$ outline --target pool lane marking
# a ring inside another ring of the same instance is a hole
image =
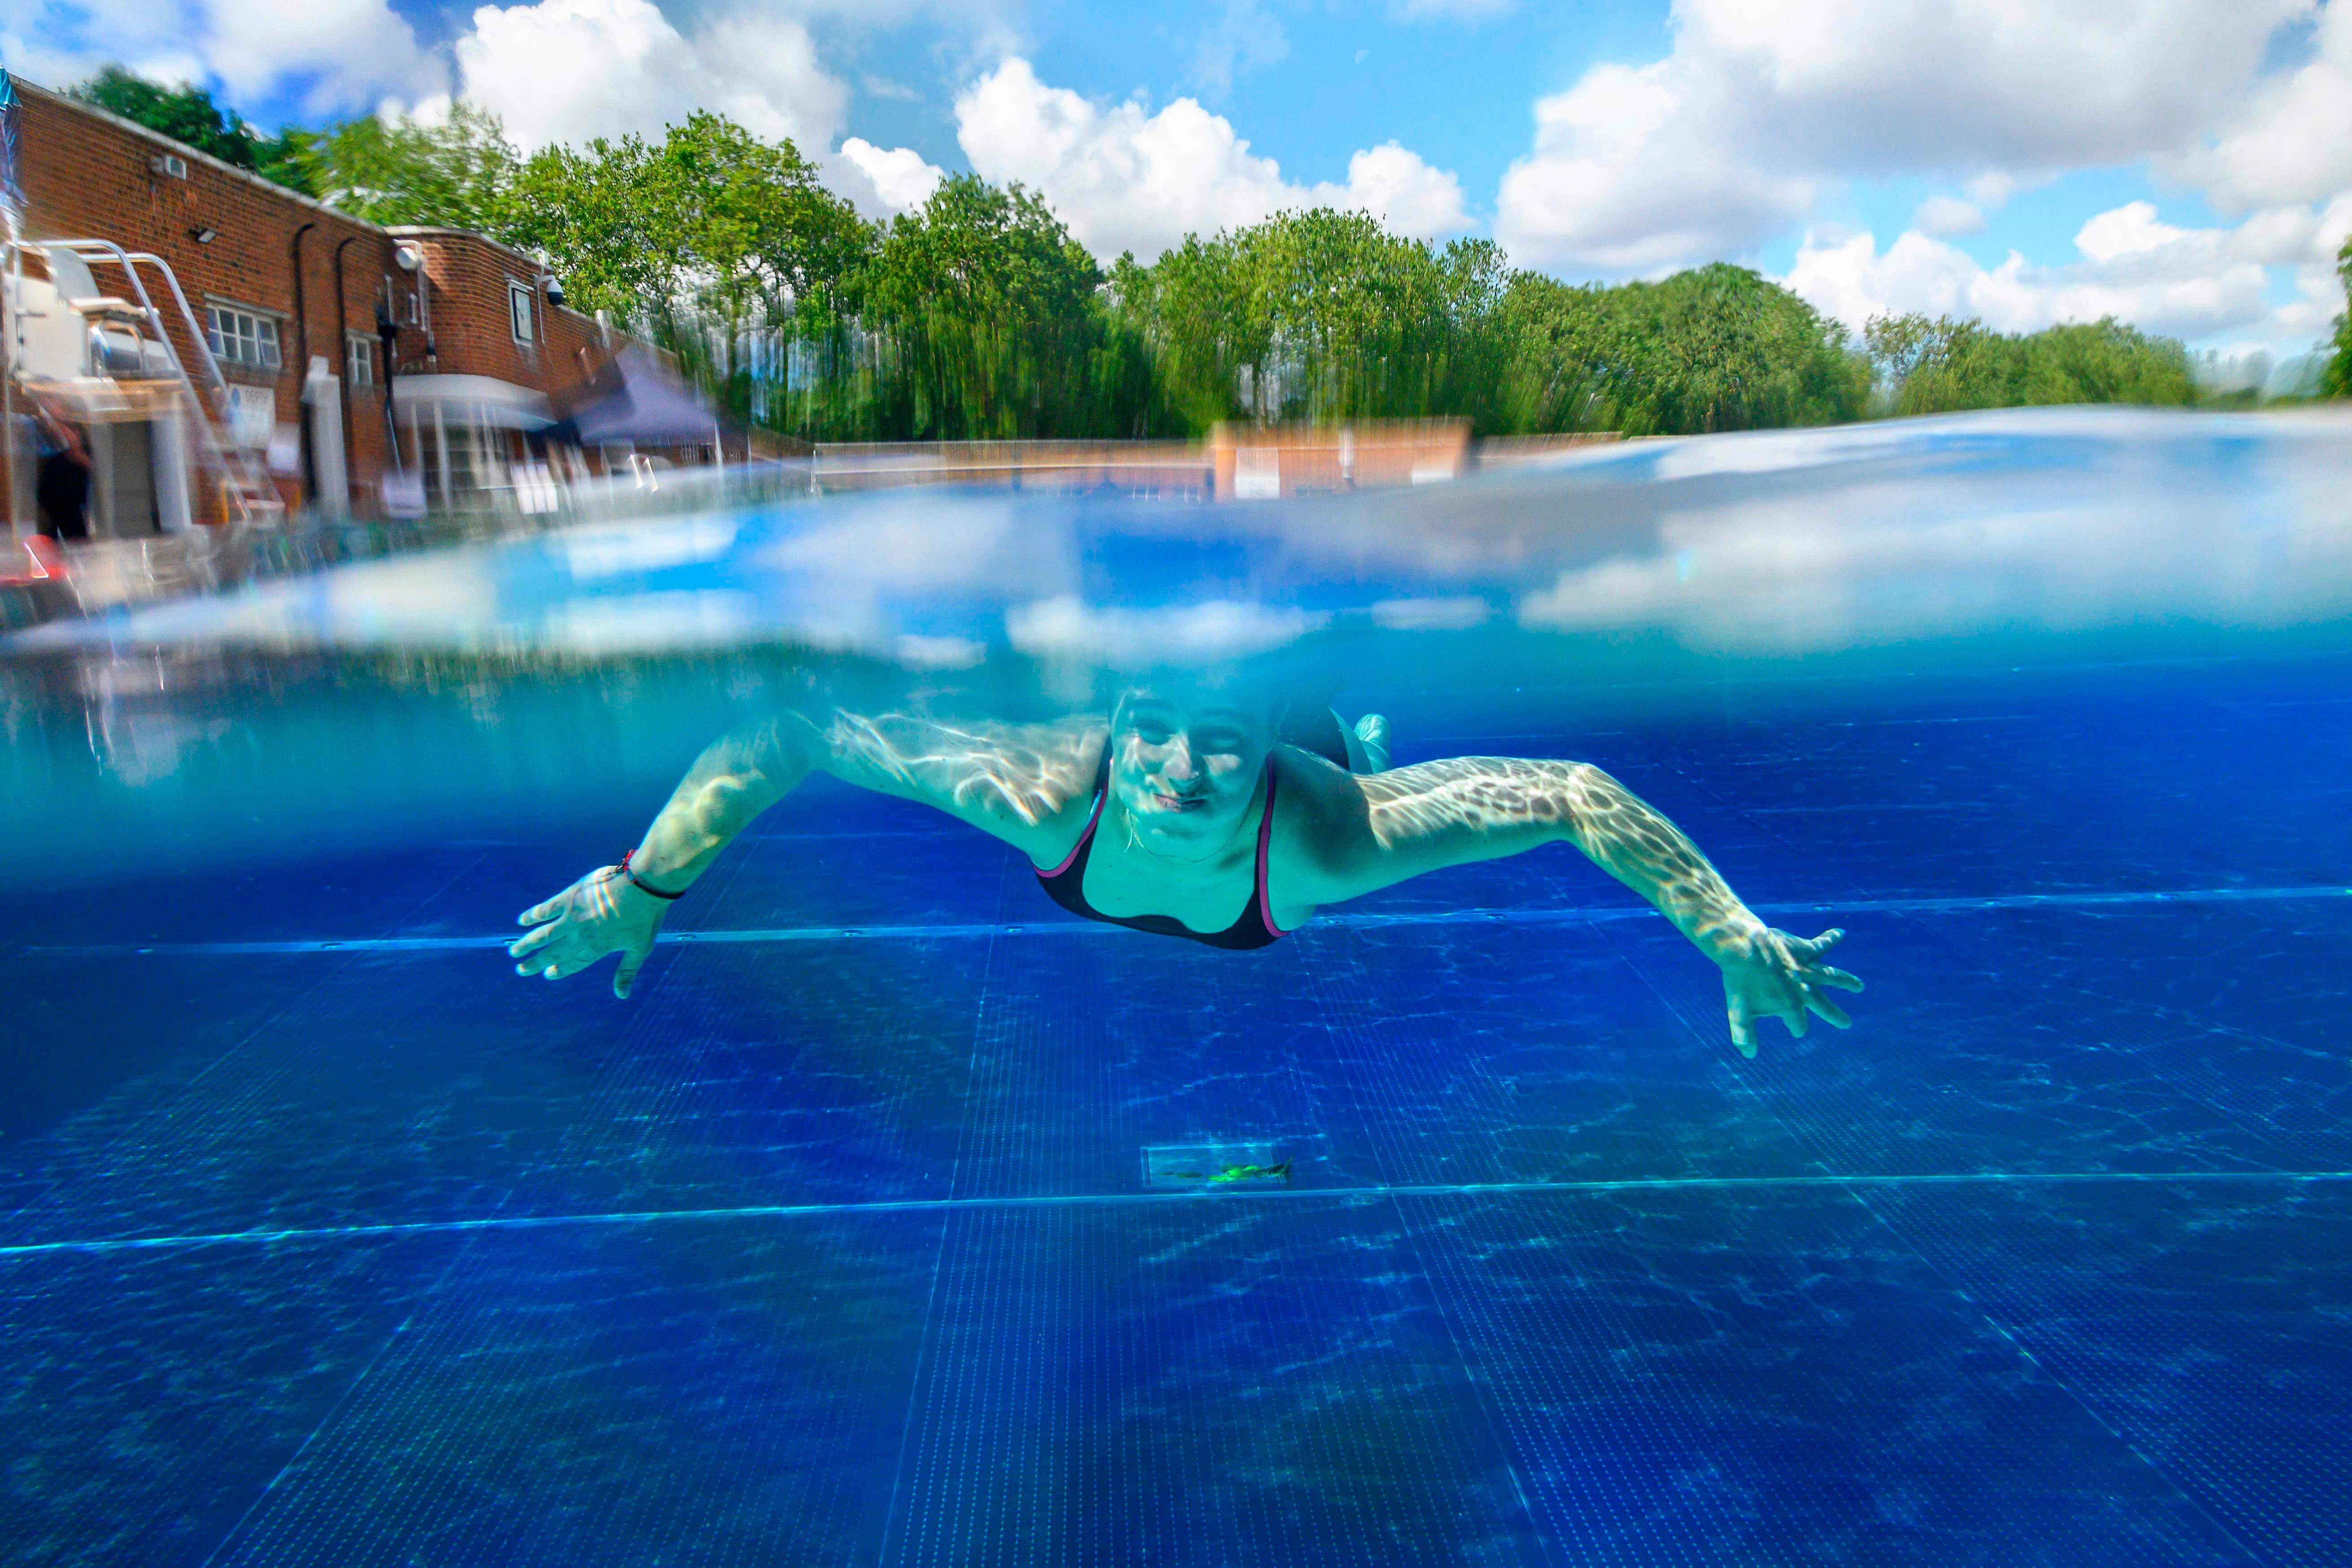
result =
[[[1505,1195],[1538,1193],[1595,1194],[1698,1190],[1724,1192],[1908,1187],[2274,1182],[2314,1184],[2352,1181],[2352,1170],[2339,1171],[2256,1171],[2004,1173],[1620,1179],[1242,1189],[929,1198],[507,1216],[248,1230],[214,1233],[0,1244],[0,1258],[392,1237],[590,1226],[641,1226],[662,1222],[1045,1207],[1108,1206],[1285,1199],[1357,1201],[1392,1198]]]
[[[2043,909],[2062,910],[2154,905],[2287,901],[2352,899],[2352,887],[2315,886],[1780,902],[1750,906],[1759,914],[1927,913]],[[423,952],[500,948],[515,939],[509,933],[459,936],[20,946],[14,951],[23,957],[113,957],[144,955],[261,955],[336,952]],[[1119,928],[1094,921],[1050,920],[1031,923],[886,924],[846,927],[742,928],[662,932],[656,940],[662,945],[862,941],[940,941],[994,936],[1104,934]],[[1401,913],[1352,912],[1317,916],[1314,926],[1360,930],[1458,924],[1548,924],[1650,918],[1647,906],[1615,905],[1591,908],[1490,909]]]

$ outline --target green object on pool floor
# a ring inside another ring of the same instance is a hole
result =
[[[1279,1178],[1286,1184],[1289,1180],[1291,1162],[1286,1161],[1276,1164],[1265,1165],[1240,1163],[1229,1164],[1213,1175],[1198,1170],[1173,1170],[1163,1173],[1168,1177],[1187,1180],[1207,1180],[1213,1183],[1230,1183],[1264,1178]]]

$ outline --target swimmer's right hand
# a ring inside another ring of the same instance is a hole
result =
[[[634,886],[618,866],[608,866],[588,874],[554,897],[520,913],[517,923],[537,928],[509,945],[509,955],[518,960],[517,974],[558,979],[587,969],[611,952],[622,954],[613,983],[614,995],[625,999],[641,967],[651,953],[668,904]]]

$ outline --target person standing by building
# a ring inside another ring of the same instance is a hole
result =
[[[83,541],[89,538],[88,508],[93,462],[79,431],[47,400],[35,403],[37,457],[36,497],[39,513],[39,531],[60,542]]]

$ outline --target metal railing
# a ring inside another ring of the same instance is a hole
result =
[[[195,415],[199,437],[214,465],[234,480],[225,492],[236,510],[231,521],[251,522],[276,511],[276,489],[247,452],[220,437],[218,426],[232,420],[233,396],[210,347],[205,326],[195,316],[169,264],[154,253],[129,253],[113,242],[99,238],[6,242],[13,253],[40,252],[47,270],[46,251],[61,248],[86,261],[109,261],[122,268],[139,307],[151,324]],[[205,400],[201,396],[139,271],[139,263],[153,265],[168,286],[214,392],[213,416],[207,417]]]

